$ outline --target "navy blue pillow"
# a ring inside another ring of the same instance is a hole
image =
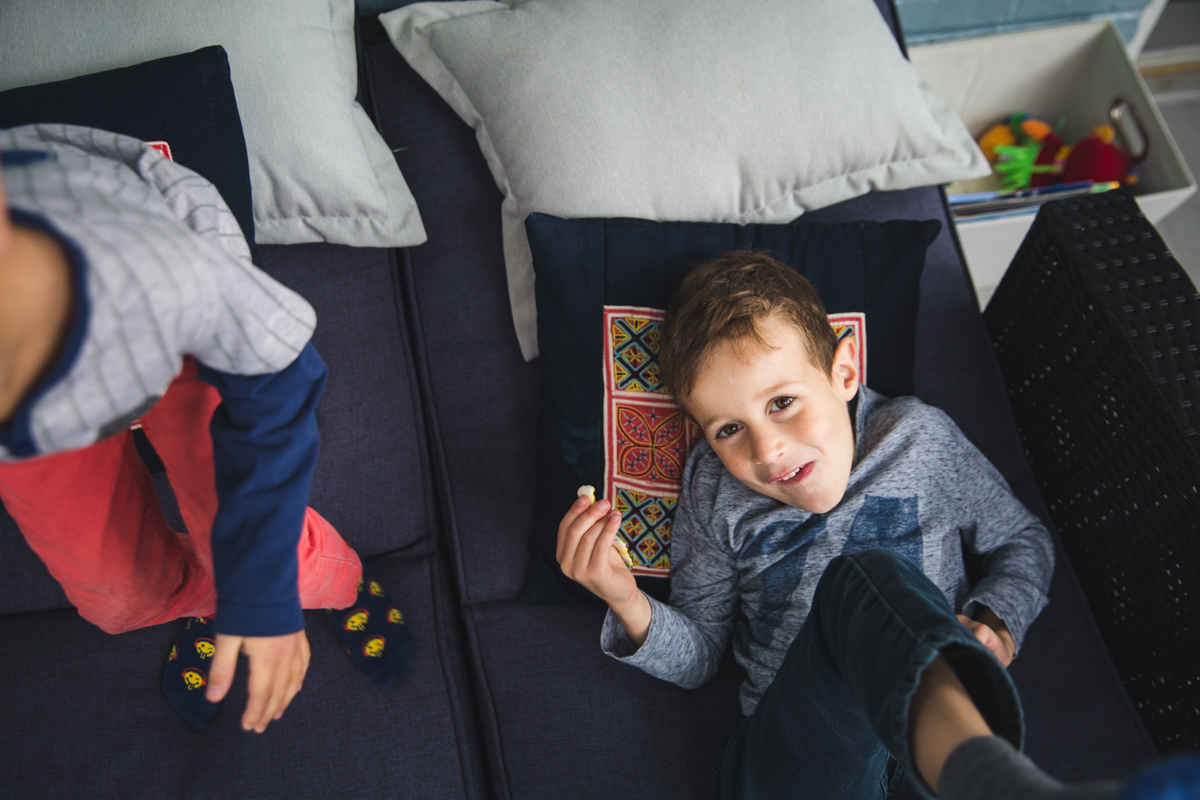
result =
[[[640,588],[665,600],[668,568],[671,480],[676,480],[694,432],[681,414],[673,414],[656,376],[656,314],[642,309],[664,309],[689,267],[737,249],[764,251],[800,272],[816,286],[835,325],[854,326],[860,338],[867,384],[887,396],[911,395],[920,278],[927,249],[942,227],[937,220],[740,226],[732,224],[645,221],[629,219],[562,219],[534,212],[525,222],[536,276],[541,385],[541,411],[537,435],[537,485],[530,568],[524,596],[528,602],[569,603],[596,599],[562,574],[555,558],[557,526],[582,484],[596,485],[598,497],[612,494],[624,516],[622,532],[633,554]]]
[[[212,45],[193,52],[75,78],[0,92],[0,129],[35,123],[58,123],[86,126],[128,135],[146,141],[166,141],[173,159],[211,181],[230,207],[247,240],[254,262],[261,265],[254,242],[254,229],[246,148],[225,49]]]

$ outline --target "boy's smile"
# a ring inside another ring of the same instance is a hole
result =
[[[718,343],[708,356],[684,405],[701,427],[705,437],[730,472],[750,489],[805,511],[827,513],[843,498],[853,463],[855,442],[847,405],[859,389],[855,339],[842,340],[835,354],[832,376],[812,365],[803,335],[794,325],[776,315],[757,324],[758,333],[769,346],[750,340]]]

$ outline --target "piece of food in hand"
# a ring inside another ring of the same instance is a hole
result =
[[[614,541],[613,546],[620,555],[627,568],[632,568],[633,563],[626,544],[622,538],[618,535]],[[595,487],[591,485],[582,485],[577,491],[577,496],[582,497],[587,497],[590,505],[596,503],[595,492]]]
[[[619,534],[615,539],[613,545],[621,557],[627,568],[632,569],[633,563],[631,556],[628,550],[627,546],[622,537]]]

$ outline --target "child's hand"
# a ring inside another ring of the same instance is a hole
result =
[[[601,500],[590,506],[587,497],[580,497],[570,508],[559,525],[557,542],[556,557],[565,575],[579,583],[606,602],[617,612],[635,602],[640,596],[634,577],[613,545],[619,529],[621,519],[619,512],[613,511],[608,500]]]
[[[1016,651],[1015,642],[1005,623],[990,609],[984,608],[979,620],[974,620],[961,614],[956,616],[960,622],[972,632],[978,640],[992,652],[1003,667],[1007,668],[1015,657]]]
[[[207,693],[208,702],[218,702],[224,698],[230,687],[236,670],[238,652],[244,652],[249,658],[249,699],[242,720],[243,729],[262,733],[271,721],[279,719],[301,687],[309,664],[310,651],[305,632],[301,630],[296,633],[273,637],[242,637],[217,634]]]

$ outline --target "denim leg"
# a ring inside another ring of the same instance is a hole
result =
[[[749,800],[773,798],[880,798],[889,751],[916,787],[931,796],[912,763],[908,739],[908,709],[922,671],[941,653],[954,669],[992,730],[1019,748],[1023,735],[1022,715],[1016,691],[1006,671],[957,619],[941,591],[915,566],[891,552],[876,550],[838,557],[830,563],[817,587],[809,616],[754,712],[729,734],[721,752],[718,778],[722,797]]]

